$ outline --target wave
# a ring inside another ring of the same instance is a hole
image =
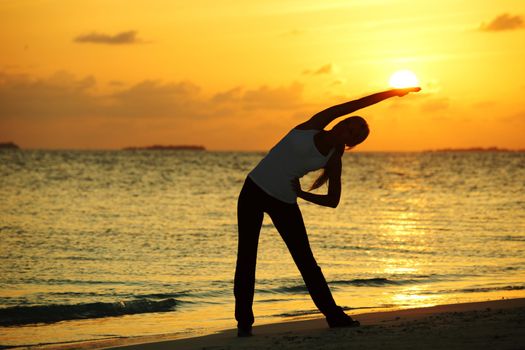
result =
[[[318,314],[322,313],[317,309],[311,309],[307,310],[300,310],[292,311],[274,315],[277,317],[296,317],[312,315]],[[382,304],[384,305],[374,306],[352,307],[345,306],[341,308],[345,311],[360,310],[372,309],[385,308],[391,308],[395,305],[390,305]]]
[[[336,288],[338,285],[343,286],[366,287],[377,287],[400,286],[409,285],[430,283],[442,280],[446,280],[454,275],[442,276],[443,277],[422,275],[420,276],[411,276],[413,279],[399,279],[377,278],[363,279],[337,280],[329,281],[328,284]],[[497,291],[502,291],[525,290],[525,285],[515,284],[517,285],[478,287],[441,290],[433,290],[421,291],[418,293],[426,295],[443,294],[466,293],[481,293]],[[297,284],[268,289],[257,289],[257,293],[276,294],[309,294],[306,286],[302,283]]]
[[[166,312],[173,311],[179,301],[173,298],[169,298],[157,301],[146,299],[139,299],[106,303],[101,302],[61,305],[55,304],[51,305],[31,306],[19,306],[4,308],[0,309],[0,326],[8,326],[23,325],[37,323],[50,323],[69,320],[96,318],[127,315],[158,312]]]
[[[257,290],[257,292],[267,293],[286,294],[305,294],[309,292],[304,284],[298,284],[300,285],[287,286],[279,287],[268,290],[269,289],[261,290]]]
[[[363,279],[343,280],[339,280],[331,281],[330,284],[338,285],[343,285],[364,286],[375,287],[393,285],[405,285],[417,283],[421,283],[421,280],[415,280],[411,279],[405,280],[392,280],[385,278],[373,278],[369,279]]]
[[[288,312],[275,315],[275,316],[280,317],[295,317],[311,315],[319,314],[320,312],[319,310],[315,309],[312,309],[308,310],[301,310]]]
[[[336,280],[327,282],[330,285],[336,286],[339,285],[350,285],[358,287],[379,287],[393,285],[407,285],[425,282],[429,282],[429,279],[422,280],[414,279],[396,280],[392,280],[385,278],[371,278],[369,279]],[[304,284],[296,284],[298,285],[285,286],[272,289],[258,289],[257,292],[265,293],[288,294],[304,294],[309,292]]]
[[[499,239],[505,241],[525,242],[525,238],[524,236],[512,235],[506,235],[508,236],[500,237],[496,237],[496,239]]]
[[[432,295],[464,293],[482,293],[500,291],[508,291],[521,290],[525,290],[525,285],[510,285],[508,286],[482,287],[478,287],[455,289],[446,290],[432,291],[421,292],[420,294],[428,295]]]

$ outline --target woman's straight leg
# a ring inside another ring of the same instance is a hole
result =
[[[287,246],[300,272],[312,298],[318,309],[327,317],[333,315],[342,313],[341,309],[336,305],[323,274],[314,257],[310,247],[306,230],[300,209],[297,204],[280,203],[274,204],[268,212],[274,224]]]
[[[259,236],[264,214],[258,204],[257,193],[254,189],[254,184],[248,179],[243,188],[239,197],[237,210],[238,226],[238,244],[237,259],[234,283],[235,307],[235,316],[238,323],[238,327],[242,329],[250,329],[254,321],[254,317],[252,307],[254,295],[255,276],[258,242]]]

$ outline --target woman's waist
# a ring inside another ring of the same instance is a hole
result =
[[[293,177],[290,178],[286,177],[278,177],[258,176],[258,174],[253,172],[248,175],[248,179],[252,181],[255,185],[267,194],[277,199],[286,203],[296,203],[297,195],[294,190],[292,183]]]

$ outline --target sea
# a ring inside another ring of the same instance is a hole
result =
[[[0,152],[0,348],[71,343],[112,338],[153,336],[192,337],[235,327],[233,283],[237,244],[236,201],[247,174],[262,158],[265,152],[225,152],[178,150],[60,151],[28,150],[4,150]],[[336,300],[350,314],[464,302],[525,297],[525,152],[453,152],[372,153],[351,151],[343,156],[342,197],[338,208],[326,208],[299,200],[314,255],[323,271]],[[269,218],[265,217],[259,243],[254,309],[255,325],[321,316],[315,308],[286,247]],[[318,174],[312,172],[301,180],[303,188],[308,188]]]

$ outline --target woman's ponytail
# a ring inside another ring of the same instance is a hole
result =
[[[332,169],[334,168],[330,167],[325,166],[322,170],[321,174],[318,177],[311,186],[309,190],[310,191],[314,190],[322,186],[326,183],[327,183],[330,177]],[[341,157],[345,150],[345,146],[343,145],[338,145],[337,147],[336,145],[335,153],[337,153]],[[351,147],[347,147],[346,149],[351,149]]]

